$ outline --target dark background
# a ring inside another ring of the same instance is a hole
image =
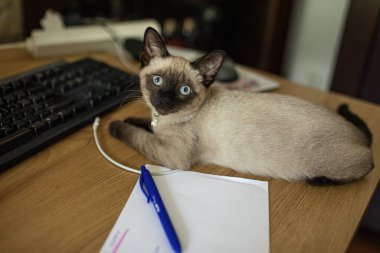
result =
[[[147,18],[153,18],[159,21],[164,31],[166,23],[170,17],[177,25],[173,31],[164,34],[169,44],[209,51],[215,49],[222,49],[232,58],[239,63],[281,75],[284,61],[284,53],[295,0],[180,0],[162,0],[158,1],[140,0],[63,0],[56,1],[41,0],[22,0],[23,10],[23,39],[29,36],[32,30],[40,27],[39,22],[48,8],[52,9],[62,14],[66,25],[71,26],[93,23],[96,17],[103,17],[113,21]],[[332,90],[380,104],[380,0],[351,0],[331,86]],[[183,33],[183,25],[185,18],[191,18],[195,25],[191,33]]]
[[[111,1],[97,0],[63,0],[59,1],[39,0],[24,0],[24,38],[28,37],[32,30],[39,27],[39,22],[48,8],[58,11],[63,15],[66,25],[80,25],[90,21],[91,17],[104,17],[114,21],[121,20],[129,20],[145,18],[153,18],[159,21],[163,28],[168,16],[177,22],[177,29],[169,34],[164,34],[169,44],[173,44],[208,51],[214,49],[222,49],[239,63],[255,67],[275,73],[280,73],[287,31],[293,0],[258,0],[254,1],[244,0],[222,1],[204,0],[163,0],[159,1],[137,0],[115,0]],[[190,16],[195,22],[195,30],[190,34],[183,34],[182,29],[183,20]]]

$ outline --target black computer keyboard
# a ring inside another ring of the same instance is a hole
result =
[[[90,59],[85,59],[72,63],[60,62],[29,71],[16,76],[0,80],[0,171],[10,167],[77,129],[93,121],[95,117],[113,109],[124,103],[130,90],[139,90],[137,78],[103,63]]]

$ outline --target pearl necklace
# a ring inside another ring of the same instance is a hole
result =
[[[156,112],[154,111],[152,114],[152,119],[151,124],[152,128],[155,128],[157,126],[158,120],[160,115]]]
[[[152,128],[155,128],[157,126],[159,118],[160,115],[155,111],[153,111],[152,116],[151,124]],[[188,115],[190,116],[187,116],[183,122],[185,122],[190,120],[194,117],[192,115]]]

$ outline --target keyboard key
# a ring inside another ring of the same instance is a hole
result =
[[[45,120],[48,124],[50,128],[51,128],[57,125],[62,122],[62,120],[60,116],[58,115],[52,115],[48,117]]]
[[[43,86],[36,86],[28,90],[27,91],[29,95],[36,94],[44,91],[45,89],[45,87]]]
[[[37,115],[32,115],[34,116],[30,116],[26,118],[27,122],[29,122],[29,124],[32,124],[39,121],[40,119],[41,118]]]
[[[70,91],[71,88],[69,84],[64,84],[66,85],[61,85],[60,88],[60,93],[63,94],[68,93],[66,92]]]
[[[41,93],[40,94],[41,98],[44,100],[46,100],[55,96],[55,92],[52,90],[48,90],[48,91]]]
[[[55,66],[51,68],[51,71],[55,74],[53,75],[57,75],[61,73],[62,73],[62,71],[61,67],[57,66]]]
[[[82,84],[84,81],[85,80],[81,77],[79,76],[74,78],[74,82],[78,84]]]
[[[24,128],[28,126],[29,124],[28,122],[23,120],[18,120],[20,121],[16,121],[14,124],[14,126],[18,128],[19,130]]]
[[[0,88],[0,95],[5,96],[11,93],[13,89],[10,85],[1,85]]]
[[[55,104],[59,103],[65,99],[61,97],[59,98],[52,98],[47,100],[42,103],[44,106],[48,108],[55,105]]]
[[[7,152],[12,149],[16,148],[22,144],[27,142],[32,139],[33,139],[34,135],[32,130],[28,129],[22,129],[7,136],[1,139],[0,140],[0,154],[6,153]]]
[[[73,104],[74,104],[75,100],[71,99],[67,99],[62,101],[61,101],[57,103],[54,103],[52,106],[48,107],[48,109],[52,114],[57,112],[64,108],[65,108]]]
[[[62,75],[58,76],[58,81],[62,83],[65,83],[67,80],[68,79],[66,75],[64,74],[60,74]]]
[[[20,105],[13,103],[9,106],[9,111],[13,114],[14,114],[21,110],[22,108]]]
[[[22,89],[23,88],[23,84],[19,81],[14,81],[9,84],[13,87],[14,91],[17,91]]]
[[[48,69],[44,71],[43,72],[46,78],[47,76],[47,78],[53,76],[54,74],[52,70],[50,69]]]
[[[51,112],[46,110],[42,111],[42,110],[34,114],[37,116],[41,119],[41,120],[46,118],[47,116],[51,115]]]
[[[59,83],[57,78],[53,77],[50,81],[51,82],[47,82],[47,87],[51,87],[49,88],[54,89],[58,86],[59,86]]]
[[[4,98],[4,99],[6,103],[6,104],[10,104],[16,101],[18,99],[16,97],[12,95],[9,95]]]
[[[26,92],[22,91],[19,92],[14,95],[19,99],[22,99],[26,97],[27,96]]]
[[[27,109],[22,109],[16,110],[14,111],[12,116],[19,117],[27,117],[33,115],[33,110],[30,108],[25,108]]]
[[[72,117],[74,114],[74,112],[72,108],[67,108],[69,109],[65,109],[58,112],[57,115],[59,115],[63,121],[67,121],[68,119],[72,118]]]
[[[45,107],[41,104],[38,104],[30,108],[33,110],[33,111],[37,113],[43,111]]]
[[[95,96],[89,100],[90,105],[93,107],[97,106],[98,105],[102,102],[102,96],[98,95]]]
[[[77,114],[78,114],[86,109],[86,105],[83,103],[79,103],[75,105],[72,107],[74,113]]]
[[[0,115],[2,118],[9,114],[9,109],[8,109],[5,107],[0,107]]]
[[[34,132],[36,136],[37,136],[49,129],[49,126],[47,122],[39,121],[34,123],[29,127],[34,131]]]
[[[23,99],[18,102],[23,108],[29,107],[27,106],[31,105],[31,101],[26,99]]]
[[[35,104],[41,102],[39,101],[43,101],[42,100],[41,96],[37,95],[32,95],[28,97],[30,101]]]
[[[33,86],[33,81],[31,77],[25,77],[20,80],[24,87],[25,88],[27,88]]]
[[[5,135],[9,135],[17,130],[15,127],[9,126],[4,127],[0,128],[0,132],[4,133]]]
[[[34,76],[34,81],[36,81],[38,83],[42,82],[45,77],[45,74],[42,72],[38,73],[37,72]]]

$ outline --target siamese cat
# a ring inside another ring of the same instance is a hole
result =
[[[115,121],[110,124],[109,129],[110,134],[138,151],[156,163],[174,169],[188,169],[197,164],[215,164],[227,167],[240,172],[293,181],[304,180],[315,185],[323,185],[347,183],[364,176],[373,168],[370,140],[371,134],[363,121],[351,113],[345,105],[340,108],[341,114],[363,128],[363,132],[340,116],[320,106],[289,96],[276,94],[239,91],[232,91],[219,87],[211,86],[226,54],[222,51],[213,51],[192,62],[180,57],[170,55],[162,38],[153,28],[147,28],[144,37],[144,47],[140,55],[142,67],[139,74],[142,94],[145,101],[152,111],[152,119],[144,118],[128,118],[123,121]]]

